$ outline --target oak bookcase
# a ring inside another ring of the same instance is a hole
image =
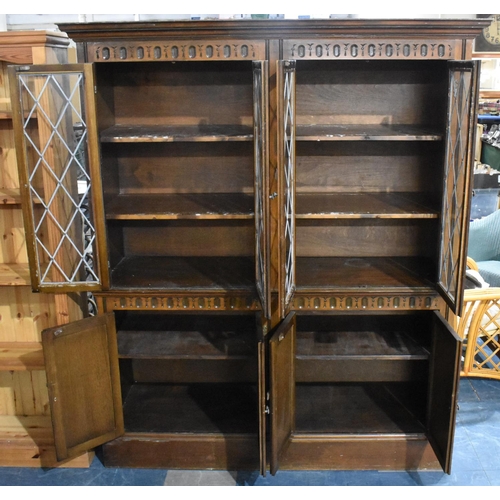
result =
[[[448,310],[461,313],[477,95],[478,64],[471,60],[472,41],[486,23],[479,20],[335,20],[251,21],[63,24],[60,29],[76,42],[79,64],[17,67],[11,70],[17,144],[32,283],[36,290],[49,293],[94,293],[99,315],[44,330],[43,341],[57,456],[62,461],[100,445],[106,466],[269,470],[288,469],[441,469],[450,472],[461,342],[445,319]]]

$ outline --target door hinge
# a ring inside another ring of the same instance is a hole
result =
[[[270,414],[270,410],[269,406],[266,405],[264,412],[266,414]]]

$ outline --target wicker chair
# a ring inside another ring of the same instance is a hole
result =
[[[475,220],[470,223],[469,230],[468,256],[472,258],[477,263],[477,267],[483,279],[493,287],[500,287],[500,210],[496,210],[495,212],[481,219]]]
[[[482,377],[500,379],[500,287],[464,290],[464,305],[462,318],[457,318],[457,332],[464,341],[464,357],[461,375],[468,377]],[[469,257],[466,263],[470,269],[478,270],[476,263]]]

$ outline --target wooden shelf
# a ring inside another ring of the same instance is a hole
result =
[[[249,257],[174,257],[152,256],[133,256],[124,258],[113,270],[111,274],[112,289],[142,288],[167,290],[214,291],[240,290],[245,291],[255,291],[255,271],[253,258]]]
[[[4,204],[5,205],[21,205],[21,195],[19,189],[14,189],[0,188],[0,205]]]
[[[438,211],[424,206],[420,201],[423,196],[419,193],[317,193],[312,194],[306,193],[296,193],[296,219],[346,219],[369,218],[396,218],[401,219],[414,218],[418,219],[427,218],[438,218]]]
[[[135,314],[131,313],[118,326],[118,350],[120,358],[169,359],[208,359],[215,360],[238,359],[246,359],[254,355],[256,350],[255,327],[252,316],[242,318],[234,316],[220,315],[216,317],[175,315],[159,315]]]
[[[124,419],[126,432],[150,432],[227,433],[258,433],[257,410],[257,390],[253,385],[243,384],[199,384],[187,385],[135,384],[131,388],[124,402]]]
[[[297,125],[296,130],[296,140],[299,141],[441,141],[443,138],[443,134],[424,127],[409,125],[385,125]]]
[[[0,264],[0,286],[23,286],[30,285],[31,281],[30,280],[29,265],[27,264],[3,263],[5,264]]]
[[[378,331],[374,329],[370,331],[301,331],[297,333],[297,344],[296,359],[322,359],[335,360],[342,359],[377,358],[398,360],[403,359],[412,359],[427,360],[429,355],[428,351],[418,344],[410,337],[402,332],[394,331]]]
[[[55,450],[53,428],[50,416],[22,416],[0,415],[0,467],[37,467],[52,468],[56,467],[73,468],[88,468],[94,457],[93,452],[83,454],[75,458],[61,462],[57,460]]]
[[[237,193],[214,193],[206,194],[184,193],[182,194],[155,194],[133,195],[120,195],[113,199],[105,208],[107,219],[124,220],[160,220],[183,219],[252,219],[254,215],[254,196]]]
[[[45,370],[44,358],[42,348],[42,344],[37,342],[0,342],[0,371],[15,371],[38,370]]]
[[[481,98],[488,99],[499,99],[500,97],[500,90],[480,90],[479,94],[480,100]]]
[[[419,421],[393,393],[384,384],[338,384],[324,385],[296,384],[296,432],[303,433],[311,432],[341,434],[383,434],[390,433],[397,434],[420,433],[424,431],[424,427]]]
[[[10,111],[4,111],[0,110],[0,120],[11,120],[12,118],[12,112]]]
[[[296,367],[296,381],[317,383],[334,382],[398,382],[419,380],[425,384],[428,370],[429,352],[404,333],[390,329],[377,331],[375,324],[373,330],[353,331],[352,324],[349,330],[322,331],[297,331]],[[330,321],[336,326],[337,320]],[[359,319],[357,327],[361,327]],[[411,317],[406,321],[412,321]]]
[[[298,292],[309,292],[330,290],[335,291],[349,289],[360,290],[393,289],[398,291],[419,289],[434,290],[432,281],[435,268],[430,260],[423,258],[386,258],[382,257],[368,258],[324,257],[297,257],[296,262],[296,287]]]
[[[253,128],[249,126],[239,125],[204,125],[182,126],[139,126],[115,125],[101,132],[101,142],[107,142],[118,143],[123,142],[127,143],[154,142],[214,142],[237,141],[253,141]]]

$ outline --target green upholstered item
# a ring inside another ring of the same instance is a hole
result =
[[[497,210],[488,216],[471,222],[469,232],[468,255],[476,261],[480,274],[487,283],[494,287],[500,286],[500,210]]]

